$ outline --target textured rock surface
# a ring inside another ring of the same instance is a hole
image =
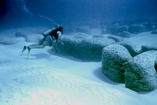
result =
[[[132,34],[126,31],[124,31],[119,33],[118,33],[115,35],[120,36],[124,38],[129,38],[131,35]]]
[[[157,29],[153,30],[152,29],[151,34],[157,34]]]
[[[136,48],[138,47],[132,44],[133,43],[120,42],[119,44],[123,46],[128,50],[132,57],[133,57],[144,52],[152,50],[157,50],[157,46],[153,46],[145,45],[137,46],[140,48]]]
[[[143,45],[141,47],[140,53],[141,53],[152,50],[157,50],[157,46],[153,46]]]
[[[128,62],[126,66],[125,77],[125,86],[130,89],[138,92],[143,92],[155,90],[157,87],[157,73],[155,67],[156,64],[155,64],[157,56],[157,51],[149,51],[145,52],[134,57],[132,61],[131,59],[129,63]]]
[[[122,26],[118,26],[116,27],[117,33],[125,31],[128,31],[128,26],[124,25],[120,25]]]
[[[105,75],[110,79],[115,82],[125,83],[124,82],[124,76],[125,70],[124,66],[125,68],[125,63],[126,63],[131,59],[132,59],[131,55],[130,54],[126,48],[120,45],[116,44],[112,45],[110,45],[104,48],[102,54],[102,70],[104,74]]]
[[[41,41],[43,39],[43,35],[41,34],[30,34],[26,35],[26,34],[20,32],[16,32],[15,35],[15,37],[21,37],[25,38],[26,42],[33,42],[37,43]]]
[[[115,25],[111,26],[108,26],[106,29],[106,33],[113,34],[114,35],[120,32],[127,31],[128,30],[128,26],[123,25],[121,26],[117,25],[113,26]]]
[[[9,37],[4,36],[0,36],[0,44],[8,45],[15,44],[19,42],[25,41],[25,39],[23,38]]]
[[[139,50],[136,46],[131,43],[124,42],[120,43],[119,44],[123,46],[128,50],[132,57],[133,57],[139,54],[141,49],[140,47]]]
[[[26,38],[27,36],[25,33],[17,32],[15,33],[15,37],[21,37]]]
[[[128,29],[129,32],[133,34],[142,33],[140,32],[144,32],[148,29],[143,25],[131,25]]]
[[[115,40],[115,42],[120,42],[124,40],[125,39],[119,36],[111,35],[107,37],[107,38]]]
[[[64,34],[67,34],[74,33],[76,30],[74,26],[66,26],[68,27],[64,27]]]
[[[29,34],[31,35],[27,35],[26,40],[28,42],[33,42],[37,43],[41,41],[43,39],[43,35],[39,34]]]
[[[145,25],[148,30],[150,31],[155,29],[156,23],[154,22],[144,22],[143,25]]]
[[[80,26],[82,27],[78,27],[76,30],[76,32],[81,32],[89,34],[91,33],[91,29],[87,26]]]
[[[106,27],[106,33],[108,33],[114,35],[116,34],[115,27],[113,26],[110,26]]]
[[[102,55],[102,50],[105,46],[115,43],[115,41],[111,39],[107,38],[97,37],[91,38],[79,36],[64,36],[63,38],[62,36],[62,41],[57,43],[55,43],[54,42],[53,47],[56,53],[63,55],[70,55],[76,58],[78,58],[85,61],[101,61]]]

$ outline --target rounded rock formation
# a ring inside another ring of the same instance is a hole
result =
[[[152,29],[151,34],[157,34],[157,29],[153,30]]]
[[[137,34],[143,32],[145,32],[147,30],[146,26],[142,25],[132,25],[128,28],[128,32],[132,33],[133,34]]]
[[[149,51],[145,52],[134,57],[132,61],[131,59],[127,64],[126,66],[125,77],[125,84],[126,88],[128,88],[135,91],[140,92],[145,92],[155,90],[157,87],[157,72],[155,68],[156,63],[155,63],[157,59],[156,60],[157,56],[157,51]]]
[[[82,60],[85,61],[101,61],[102,55],[102,49],[107,46],[111,44],[115,43],[115,41],[111,39],[107,38],[98,37],[90,38],[78,36],[63,36],[61,40],[63,41],[58,41],[58,42],[53,44],[53,48],[55,52],[62,55],[67,55],[65,56],[69,55]]]
[[[124,32],[117,33],[116,36],[120,36],[124,38],[130,38],[131,35],[132,34],[126,31],[122,31]]]
[[[115,82],[124,83],[125,71],[125,64],[131,59],[132,59],[131,55],[130,54],[126,48],[120,45],[116,44],[112,45],[110,45],[104,48],[102,52],[102,71],[104,75],[105,75],[111,80]]]

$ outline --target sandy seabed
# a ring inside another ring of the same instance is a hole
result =
[[[29,42],[19,41],[21,42],[11,45],[6,45],[0,44],[0,105],[136,105],[156,105],[157,101],[156,99],[157,95],[157,90],[147,93],[138,93],[126,88],[124,84],[118,84],[111,81],[102,74],[101,67],[101,62],[85,62],[75,59],[71,57],[59,56],[51,53],[51,47],[46,47],[43,49],[36,49],[31,51],[29,59],[27,61],[27,50],[21,56],[20,53],[24,45],[29,45]],[[142,34],[132,38],[126,40],[135,43],[135,40],[139,42],[144,40],[139,38],[144,38],[150,40],[145,36]]]

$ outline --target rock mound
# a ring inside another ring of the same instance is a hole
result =
[[[119,36],[111,35],[110,35],[106,38],[112,39],[116,42],[120,42],[124,40],[125,39]]]
[[[87,26],[81,26],[77,28],[76,27],[76,32],[80,32],[90,34],[91,33],[91,29]]]
[[[24,38],[26,42],[31,42],[38,43],[39,42],[44,38],[42,34],[30,34],[28,35],[24,33],[18,32],[16,32],[15,35],[15,37],[23,37]]]
[[[122,31],[124,32],[120,32],[116,34],[116,36],[120,36],[124,38],[130,38],[131,35],[132,34],[126,31]]]
[[[80,36],[65,36],[61,38],[62,41],[60,41],[58,42],[53,44],[53,48],[56,53],[63,55],[69,55],[82,60],[85,61],[101,61],[102,57],[102,49],[107,46],[116,42],[112,39],[106,38],[104,36],[104,38],[96,36],[92,37],[92,38]]]
[[[157,29],[153,30],[152,29],[151,34],[157,34]]]
[[[106,33],[108,33],[114,35],[120,32],[127,31],[128,31],[128,26],[124,25],[112,25],[114,26],[110,26],[106,27]]]
[[[20,32],[16,32],[15,35],[15,37],[21,37],[26,38],[28,36],[24,33]]]
[[[130,27],[129,25],[128,32],[129,32],[133,34],[136,34],[147,31],[147,30],[146,26],[142,25],[131,25]]]
[[[110,79],[115,82],[117,82],[124,83],[124,79],[125,75],[124,76],[125,72],[125,68],[124,70],[125,63],[126,63],[131,59],[132,59],[131,55],[130,54],[126,48],[120,45],[116,44],[112,45],[110,45],[104,48],[102,52],[102,68],[103,74],[107,76]]]
[[[29,42],[33,42],[38,43],[43,39],[43,35],[39,34],[31,34],[26,36],[26,41]]]
[[[4,36],[0,36],[0,44],[8,45],[15,44],[19,42],[21,42],[25,40],[23,38],[9,37]]]
[[[157,51],[147,51],[149,52],[145,52],[134,57],[133,60],[130,61],[125,67],[126,67],[125,74],[125,86],[130,89],[138,92],[143,92],[155,90],[157,87],[157,72],[155,68],[155,63],[157,59],[156,60],[157,56]]]

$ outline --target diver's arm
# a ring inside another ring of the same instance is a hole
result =
[[[58,39],[58,41],[61,41],[62,32],[61,31],[57,31]]]
[[[60,39],[62,35],[61,31],[57,31],[57,35],[58,35]]]

